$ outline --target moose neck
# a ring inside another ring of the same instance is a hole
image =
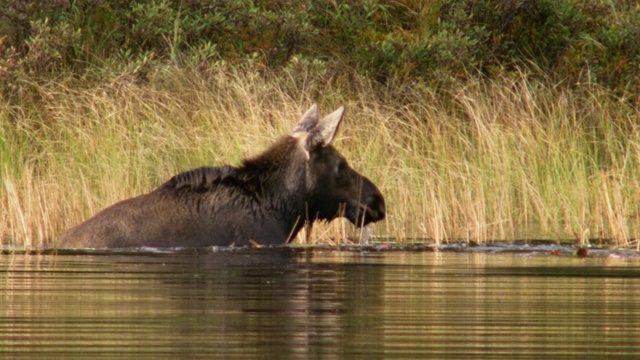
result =
[[[290,238],[294,237],[302,227],[307,219],[306,198],[306,191],[307,161],[306,156],[299,147],[298,140],[288,136],[282,138],[261,154],[253,158],[244,161],[243,166],[239,169],[246,184],[260,202],[262,208],[276,215],[283,228]]]

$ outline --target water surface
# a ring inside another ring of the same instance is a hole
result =
[[[1,255],[0,260],[0,357],[5,358],[233,358],[237,357],[272,358],[474,358],[479,359],[502,358],[638,358],[640,354],[640,262],[636,256],[592,252],[585,259],[565,253],[555,256],[546,251],[520,251],[491,253],[487,251],[388,252],[282,249],[212,252],[57,255]]]

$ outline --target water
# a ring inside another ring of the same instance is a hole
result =
[[[0,255],[0,358],[234,358],[238,357],[310,359],[321,358],[444,358],[507,359],[530,358],[640,358],[640,259],[634,255],[592,252],[582,259],[565,252],[555,257],[545,250],[491,253],[487,251],[385,252],[273,249],[204,253],[155,253],[96,255]]]

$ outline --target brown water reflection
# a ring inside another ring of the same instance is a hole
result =
[[[357,357],[394,358],[403,357],[440,358],[636,358],[640,355],[640,261],[634,257],[599,256],[586,258],[528,253],[414,252],[391,252],[375,253],[274,249],[200,254],[72,255],[7,255],[0,257],[0,357],[103,358],[232,358],[242,356],[261,358],[336,358]]]

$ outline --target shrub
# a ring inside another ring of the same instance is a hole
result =
[[[0,70],[6,93],[15,93],[15,80],[21,76],[39,77],[65,70],[84,76],[87,69],[101,69],[107,64],[130,71],[169,62],[179,66],[208,66],[217,61],[244,64],[277,71],[300,59],[319,66],[330,81],[353,78],[350,73],[363,74],[383,85],[418,82],[439,88],[470,76],[493,77],[499,74],[530,69],[536,73],[551,74],[571,85],[586,81],[595,82],[614,90],[616,95],[628,100],[637,99],[640,74],[640,8],[626,1],[546,0],[438,0],[428,1],[402,0],[391,2],[375,0],[338,1],[312,0],[264,0],[256,1],[229,0],[180,1],[89,0],[65,1],[3,0],[4,10],[0,10],[1,61]]]

